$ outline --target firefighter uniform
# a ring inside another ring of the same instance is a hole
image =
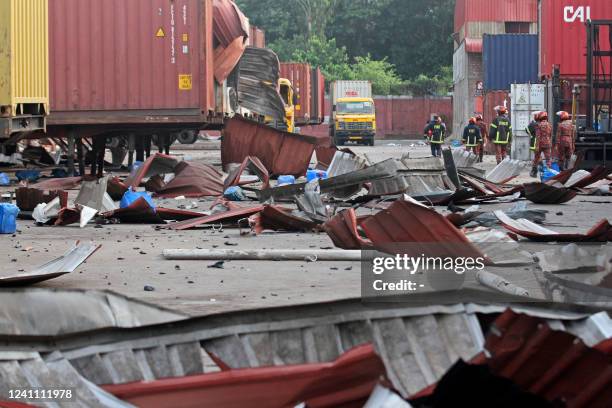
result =
[[[568,119],[563,121],[557,127],[556,148],[560,169],[565,170],[569,165],[571,158],[574,153],[575,131],[575,127],[571,120]]]
[[[465,146],[467,151],[472,151],[477,154],[477,149],[480,144],[482,140],[480,128],[476,124],[470,123],[464,129],[462,140]]]
[[[479,128],[481,136],[481,141],[479,145],[478,147],[477,145],[477,153],[479,157],[479,162],[483,161],[484,152],[486,144],[488,140],[488,127],[484,121],[479,119],[478,121],[477,119],[477,125]]]
[[[525,130],[528,134],[530,138],[530,150],[534,152],[535,152],[537,148],[537,144],[536,129],[538,122],[534,120],[533,121],[529,123],[529,124]]]
[[[445,138],[446,128],[444,124],[439,121],[431,121],[426,127],[424,132],[430,143],[432,155],[435,157],[441,157],[441,147],[444,142]]]
[[[550,164],[551,155],[552,151],[552,135],[553,131],[552,126],[549,121],[545,119],[536,124],[536,141],[537,145],[536,147],[532,170],[537,168],[541,160],[541,155],[544,154],[545,162],[546,166]]]
[[[494,119],[490,127],[490,140],[494,143],[496,151],[496,160],[498,164],[507,157],[508,146],[512,138],[512,127],[508,118],[506,115],[500,115]]]

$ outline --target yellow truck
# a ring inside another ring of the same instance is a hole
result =
[[[332,110],[330,118],[330,136],[333,142],[337,146],[341,146],[348,142],[354,142],[372,146],[374,145],[376,132],[376,122],[375,107],[372,95],[372,87],[370,81],[337,81],[332,83],[331,90]]]

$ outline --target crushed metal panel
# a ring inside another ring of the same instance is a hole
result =
[[[612,305],[612,288],[604,286],[581,281],[560,275],[544,272],[543,279],[539,280],[542,290],[549,300],[560,302],[576,304],[600,304],[606,306]]]
[[[453,155],[451,149],[443,149],[442,152],[444,163],[446,170],[447,174],[449,178],[456,188],[461,188],[461,184],[459,178],[457,167],[454,161]]]
[[[303,232],[307,232],[315,230],[318,224],[306,217],[302,217],[297,211],[277,206],[265,205],[262,211],[249,218],[249,223],[256,234],[260,234],[265,230],[299,231]]]
[[[257,213],[263,210],[264,206],[258,206],[254,207],[242,207],[227,211],[201,217],[176,223],[168,224],[167,228],[174,230],[184,230],[193,228],[207,224],[216,224],[231,225],[235,224],[242,219],[247,219],[252,215]]]
[[[335,146],[317,146],[315,150],[317,159],[317,169],[326,170],[328,169],[335,154],[339,149]]]
[[[143,179],[156,175],[173,173],[175,168],[179,164],[179,160],[174,157],[159,153],[156,153],[148,158],[142,165],[134,175],[130,175],[124,182],[126,186],[135,188],[139,186]]]
[[[327,171],[328,178],[332,178],[361,170],[367,167],[366,159],[351,152],[340,151],[336,151]],[[361,189],[361,184],[357,184],[352,186],[348,186],[344,188],[336,190],[333,195],[336,198],[348,198],[358,193]]]
[[[31,285],[37,283],[55,278],[73,272],[80,265],[88,259],[97,250],[102,246],[92,243],[82,243],[77,242],[63,255],[43,265],[28,273],[22,273],[10,276],[0,276],[0,287],[10,287]]]
[[[545,228],[525,219],[514,220],[509,217],[502,211],[499,210],[494,212],[501,224],[508,230],[516,234],[534,241],[545,242],[603,242],[612,241],[612,225],[605,219],[598,222],[590,230],[585,233],[559,233]]]
[[[592,184],[609,176],[612,172],[612,168],[608,168],[604,166],[598,166],[592,170],[590,174],[577,180],[572,180],[572,178],[565,184],[569,187],[576,188],[582,188],[587,187]]]
[[[357,170],[319,181],[322,193],[341,191],[348,187],[358,186],[366,182],[370,182],[376,180],[394,177],[397,173],[399,167],[394,159],[387,159],[387,160],[359,170]]]
[[[487,339],[485,347],[489,354],[487,364],[495,373],[511,380],[520,387],[543,397],[550,401],[563,401],[569,406],[607,406],[612,399],[612,363],[609,356],[595,348],[589,348],[570,333],[554,330],[542,319],[524,315],[508,310],[493,323],[494,329]]]
[[[245,40],[249,35],[250,28],[248,20],[242,12],[234,2],[230,0],[213,0],[213,33],[217,40],[225,47],[229,46],[236,38],[241,37]]]
[[[68,177],[66,178],[56,178],[42,181],[32,185],[30,185],[30,188],[35,188],[41,190],[69,190],[74,189],[80,185],[83,178],[81,177]]]
[[[299,209],[309,217],[309,218],[318,223],[325,223],[329,218],[328,210],[321,198],[318,182],[310,182],[305,187],[303,195],[296,196],[294,200]]]
[[[219,45],[214,52],[214,76],[218,83],[221,84],[225,81],[238,64],[244,52],[246,45],[243,37],[238,37],[226,47]]]
[[[222,196],[224,190],[222,179],[222,174],[218,172],[215,168],[206,164],[194,162],[183,162],[177,164],[174,170],[175,177],[155,192],[155,196],[162,198],[174,198],[179,196],[183,196],[193,198]]]
[[[156,211],[156,209],[151,207],[144,197],[140,197],[127,207],[118,209],[108,212],[102,214],[102,217],[110,219],[119,219],[122,223],[143,224],[165,224],[164,220]]]
[[[82,182],[80,190],[74,202],[77,205],[83,207],[88,207],[100,212],[104,211],[108,211],[116,209],[115,205],[112,199],[108,200],[107,193],[107,188],[109,176],[98,179],[85,181]],[[110,206],[112,208],[106,208]]]
[[[21,187],[15,190],[16,198],[16,204],[21,211],[33,211],[36,207],[38,205],[42,203],[49,203],[57,197],[60,199],[60,207],[63,208],[67,206],[68,200],[68,192],[60,190],[51,190],[48,194],[44,194],[43,190],[35,188]]]
[[[472,152],[460,148],[452,149],[453,159],[457,168],[466,168],[473,167],[478,160],[478,156]]]
[[[600,261],[600,257],[607,257],[612,258],[612,244],[607,244],[603,246],[597,246],[587,245],[579,246],[573,243],[561,247],[536,253],[540,268],[545,272],[557,273],[596,272]]]
[[[387,178],[380,180],[373,181],[367,195],[376,196],[393,195],[411,191],[410,193],[421,191],[417,188],[412,191],[411,184],[407,176],[395,176],[397,177]],[[416,180],[413,176],[413,180],[417,181],[414,185],[419,185],[424,186],[425,184],[421,179]]]
[[[404,201],[397,201],[388,208],[368,218],[362,223],[362,227],[368,237],[377,248],[394,243],[409,243],[414,245],[423,244],[423,253],[431,253],[431,248],[426,248],[432,243],[438,243],[437,248],[443,255],[463,257],[468,256],[483,257],[482,253],[474,246],[464,234],[442,215],[410,198]]]
[[[576,197],[578,191],[571,190],[559,183],[552,185],[536,182],[534,183],[528,183],[523,185],[526,199],[534,203],[541,204],[562,204],[567,202]]]
[[[325,223],[325,229],[329,236],[337,247],[344,249],[362,249],[369,248],[373,245],[369,240],[360,236],[358,229],[358,225],[355,210],[351,208],[341,212]]]
[[[308,168],[316,145],[321,141],[319,138],[280,131],[259,123],[237,116],[226,121],[221,146],[221,154],[223,169],[232,163],[241,163],[249,156],[259,158],[271,175],[286,175],[303,176]]]
[[[185,210],[176,209],[172,209],[157,207],[156,212],[159,217],[166,221],[181,221],[190,220],[195,218],[199,218],[207,214]]]
[[[524,162],[518,160],[514,160],[506,158],[493,169],[485,176],[486,180],[493,183],[504,183],[517,176],[518,176],[527,164]]]
[[[118,385],[110,385],[103,388],[120,398],[138,406],[175,407],[189,400],[197,400],[200,407],[253,406],[288,407],[297,405],[328,407],[355,404],[363,405],[378,382],[385,379],[385,366],[375,352],[373,345],[362,345],[347,352],[333,362],[239,369],[187,377]]]
[[[240,106],[258,114],[268,116],[275,120],[284,122],[285,118],[285,110],[284,103],[281,96],[278,91],[278,83],[280,76],[280,63],[276,54],[271,49],[247,47],[244,51],[237,67],[238,75],[238,102]]]
[[[121,327],[126,328],[176,321],[184,319],[185,315],[121,296],[108,291],[62,290],[34,288],[25,289],[0,289],[0,293],[3,300],[0,304],[0,335],[37,336],[55,336],[100,329]]]
[[[258,176],[260,180],[263,184],[262,188],[265,189],[269,188],[269,175],[268,171],[261,161],[256,157],[247,156],[239,167],[232,169],[225,180],[223,187],[226,191],[229,187],[247,184],[251,184],[251,182],[241,182],[241,177],[247,168],[252,173]]]

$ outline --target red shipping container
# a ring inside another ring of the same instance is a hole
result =
[[[319,68],[312,68],[309,64],[303,63],[281,63],[281,77],[290,80],[293,86],[297,101],[295,108],[296,125],[301,126],[311,124],[319,124],[324,120],[325,98],[325,80]]]
[[[561,76],[577,76],[582,77],[586,76],[586,28],[585,23],[588,19],[595,20],[612,20],[612,2],[608,0],[543,0],[541,7],[540,47],[540,75],[545,76],[551,76],[553,65],[560,65]],[[608,38],[608,29],[603,29],[601,38]]]
[[[455,17],[454,22],[455,28],[455,32],[459,32],[461,28],[468,22],[538,22],[538,0],[504,0],[500,1],[482,0],[457,0],[455,7]]]
[[[50,89],[52,114],[49,119],[49,124],[76,123],[118,123],[154,121],[163,116],[167,122],[173,121],[172,115],[181,115],[195,120],[206,116],[215,109],[213,69],[213,17],[212,0],[54,0],[49,3],[50,35]]]

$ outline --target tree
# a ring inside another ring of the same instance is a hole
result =
[[[352,74],[351,72],[352,79],[359,80],[371,80],[373,87],[373,93],[379,95],[387,95],[391,93],[391,89],[401,84],[402,82],[401,78],[397,75],[394,65],[388,62],[386,58],[381,60],[373,60],[369,54],[364,57],[355,57],[355,63],[351,66]]]
[[[303,14],[307,30],[307,38],[316,37],[323,38],[325,35],[326,28],[329,21],[333,18],[338,1],[339,0],[295,0]]]
[[[424,74],[421,74],[412,80],[408,81],[405,85],[408,92],[415,96],[446,95],[450,90],[452,86],[452,66],[441,67],[441,74],[432,76],[428,76]]]

